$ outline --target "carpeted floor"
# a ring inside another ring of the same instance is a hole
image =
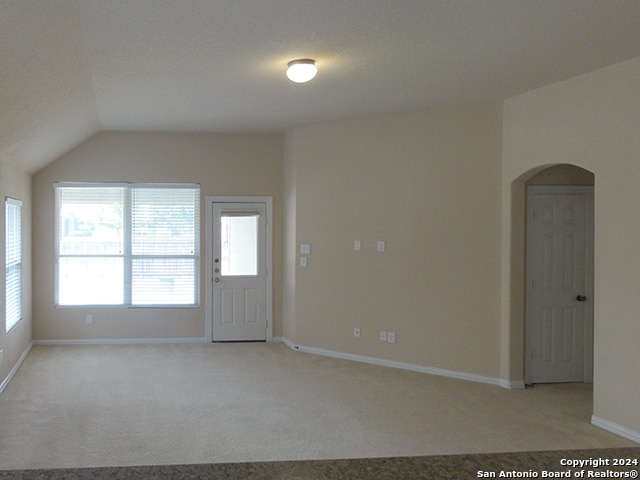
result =
[[[281,344],[96,346],[35,347],[0,397],[0,470],[18,470],[114,467],[98,470],[108,476],[122,468],[152,466],[148,478],[165,478],[153,472],[172,465],[193,465],[184,469],[208,469],[211,473],[235,464],[235,470],[258,468],[277,469],[285,461],[287,470],[327,468],[331,465],[349,465],[359,469],[409,463],[436,455],[636,447],[633,443],[591,425],[591,390],[589,385],[551,385],[516,391],[475,383],[294,352]],[[242,478],[185,473],[181,478]],[[326,477],[265,476],[253,478],[322,478]],[[326,460],[330,463],[288,463],[301,460]],[[335,459],[370,459],[344,463]],[[59,478],[44,472],[40,478]],[[87,471],[71,470],[85,477]]]

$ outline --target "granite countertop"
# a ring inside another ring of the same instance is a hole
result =
[[[610,472],[629,472],[626,478],[637,478],[637,473],[640,469],[640,447],[632,448],[479,454],[358,459],[295,461],[188,465],[117,467],[81,468],[75,469],[29,470],[0,471],[0,480],[69,480],[136,479],[143,480],[177,479],[282,480],[335,480],[339,479],[360,480],[468,479],[475,478],[500,478],[500,472],[518,472],[529,478],[544,478],[543,471],[566,475],[568,471],[573,479],[582,471],[608,474],[608,478],[616,478]],[[614,465],[618,459],[628,459],[628,465]],[[575,466],[567,465],[567,460],[577,461]],[[582,478],[589,478],[586,472]],[[554,478],[548,474],[547,478]]]

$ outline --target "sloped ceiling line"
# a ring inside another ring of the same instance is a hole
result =
[[[386,112],[497,102],[514,95],[640,55],[637,33],[640,22],[640,3],[636,0],[509,0],[448,1],[436,0],[352,0],[348,2],[303,0],[188,0],[181,2],[154,0],[7,0],[0,3],[0,161],[13,161],[32,173],[100,130],[190,131],[199,132],[283,132],[300,125]],[[284,78],[286,62],[298,57],[314,57],[320,73],[309,84],[295,85]]]

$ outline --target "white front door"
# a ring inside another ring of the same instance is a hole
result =
[[[267,226],[266,204],[261,202],[214,202],[211,209],[212,215],[211,250],[212,304],[212,341],[265,341],[267,337],[267,266]]]
[[[592,187],[542,187],[532,186],[527,188],[527,284],[525,380],[530,383],[575,382],[591,381],[592,371],[593,262],[592,251]]]

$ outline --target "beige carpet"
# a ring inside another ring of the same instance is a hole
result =
[[[0,397],[0,469],[179,464],[425,455],[638,446],[591,425],[591,390],[589,385],[547,385],[525,390],[515,390],[305,354],[291,350],[280,344],[186,344],[180,345],[34,347],[21,368]]]

